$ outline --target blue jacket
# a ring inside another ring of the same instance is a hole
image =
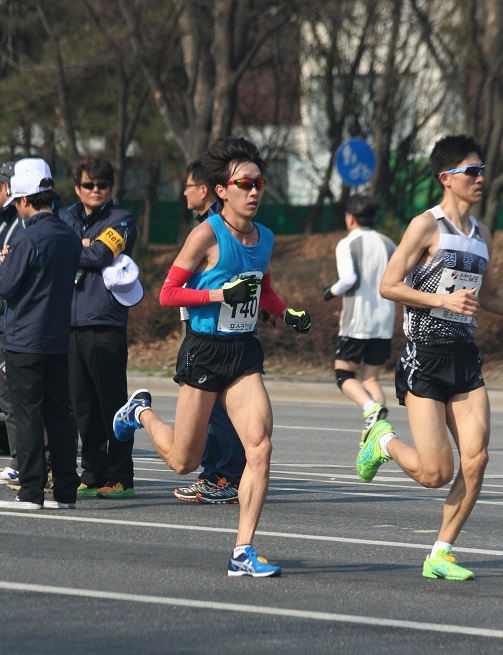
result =
[[[68,350],[70,331],[70,311],[75,275],[79,262],[82,244],[73,232],[53,212],[40,212],[25,220],[25,230],[19,230],[10,243],[9,253],[0,267],[0,296],[8,301],[4,319],[3,349],[9,351],[40,354],[65,354]]]
[[[102,268],[111,265],[118,253],[118,249],[124,247],[121,252],[131,257],[137,234],[134,217],[126,210],[115,205],[110,201],[87,217],[81,202],[60,211],[61,218],[73,229],[80,239],[90,238],[92,245],[82,249],[73,298],[71,319],[72,327],[88,327],[96,325],[104,325],[126,327],[128,318],[128,308],[119,303],[105,286],[102,275]]]

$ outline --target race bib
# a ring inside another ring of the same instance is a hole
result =
[[[104,232],[99,235],[95,240],[99,240],[103,242],[113,253],[114,259],[124,250],[126,245],[124,240],[118,232],[112,228],[107,228]]]
[[[222,302],[217,325],[217,330],[221,332],[232,333],[241,333],[254,331],[257,323],[261,286],[260,284],[257,289],[256,297],[245,303],[240,303],[232,306]],[[263,274],[261,271],[247,271],[229,280],[231,282],[235,280],[239,277],[248,276],[255,276],[258,280],[262,280]]]
[[[444,268],[438,286],[437,293],[442,294],[450,294],[462,289],[476,289],[475,294],[477,297],[482,283],[482,274],[457,270],[455,269]],[[453,322],[471,324],[473,317],[440,308],[432,308],[429,315]]]

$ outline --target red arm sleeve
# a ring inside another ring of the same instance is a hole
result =
[[[272,315],[282,317],[284,309],[287,308],[287,304],[279,297],[271,287],[270,278],[270,270],[262,278],[260,301],[260,307],[268,312]]]
[[[188,280],[193,272],[176,266],[172,266],[169,271],[160,293],[159,299],[161,306],[179,307],[209,304],[209,289],[204,289],[200,290],[184,288],[183,286]]]

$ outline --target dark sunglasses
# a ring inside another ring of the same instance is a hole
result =
[[[484,175],[485,165],[477,166],[479,165],[468,165],[460,168],[456,168],[444,171],[442,172],[452,174],[463,173],[471,177],[476,178]]]
[[[263,190],[266,185],[266,180],[263,178],[259,178],[255,179],[251,178],[240,178],[238,179],[227,181],[227,185],[236,185],[240,189],[246,190],[248,191],[255,188],[259,191]]]
[[[99,180],[95,181],[87,181],[79,184],[79,186],[87,190],[93,190],[96,186],[99,190],[103,190],[111,187],[111,182],[106,180]]]

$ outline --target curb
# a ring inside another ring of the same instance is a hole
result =
[[[269,394],[271,401],[278,402],[307,403],[341,405],[353,405],[354,403],[350,400],[339,390],[334,382],[322,382],[290,379],[286,380],[266,376],[264,380],[265,386]],[[151,375],[145,375],[130,373],[128,377],[128,389],[131,394],[135,389],[144,388],[149,389],[153,395],[161,396],[176,397],[178,393],[178,385],[170,378]],[[503,389],[488,385],[487,387],[491,409],[497,411],[503,410]],[[398,401],[395,396],[395,386],[386,381],[381,385],[386,396],[388,407],[398,407]]]

